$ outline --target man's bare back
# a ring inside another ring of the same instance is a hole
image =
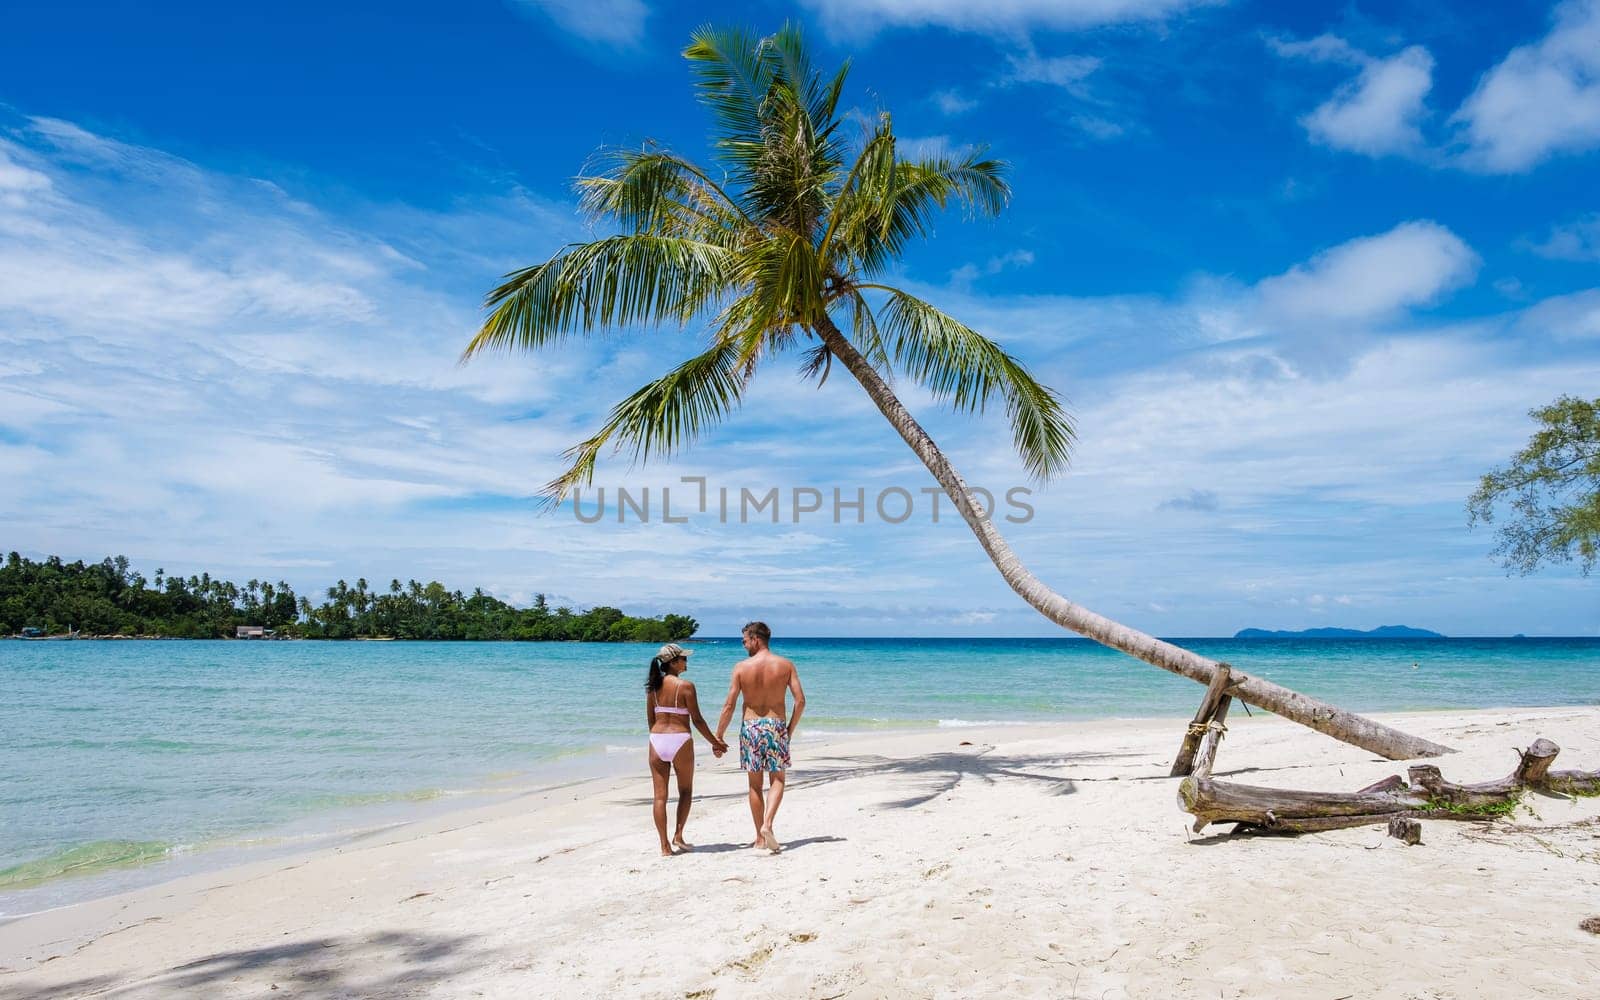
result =
[[[795,664],[769,650],[770,630],[763,622],[750,622],[742,631],[742,640],[749,656],[735,665],[715,737],[720,741],[730,723],[739,700],[744,701],[740,737],[740,766],[749,776],[749,802],[757,836],[752,846],[763,846],[774,852],[782,849],[771,828],[782,799],[787,769],[790,765],[789,743],[805,707],[805,698]],[[793,694],[793,712],[785,722],[786,695]],[[763,791],[764,779],[771,787]]]
[[[733,671],[732,682],[743,702],[743,719],[751,719],[761,717],[783,719],[787,713],[787,697],[792,685],[797,686],[797,674],[793,662],[766,649],[762,649],[754,655],[736,664]],[[792,721],[788,726],[792,736],[795,725]]]

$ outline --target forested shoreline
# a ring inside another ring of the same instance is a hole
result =
[[[240,626],[260,626],[280,637],[314,639],[369,639],[662,642],[692,637],[698,622],[686,615],[666,614],[657,618],[631,617],[614,607],[599,606],[583,611],[550,606],[541,593],[528,608],[518,608],[476,589],[470,595],[433,582],[391,580],[385,589],[373,589],[364,578],[352,585],[342,579],[319,595],[321,604],[297,594],[288,583],[252,579],[241,585],[204,574],[182,577],[157,569],[151,579],[132,569],[125,556],[110,557],[98,563],[66,562],[54,556],[36,562],[11,551],[0,571],[0,636],[11,636],[33,628],[43,635],[132,636],[171,638],[232,638]]]

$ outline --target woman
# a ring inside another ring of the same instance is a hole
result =
[[[673,642],[663,646],[651,661],[647,681],[648,759],[654,786],[653,818],[659,835],[662,856],[671,856],[675,849],[687,851],[693,847],[684,840],[684,828],[691,808],[694,765],[694,752],[690,721],[704,735],[719,759],[728,746],[714,737],[701,713],[693,683],[682,678],[690,652]],[[677,773],[678,793],[675,834],[670,843],[667,836],[666,811],[669,774]]]

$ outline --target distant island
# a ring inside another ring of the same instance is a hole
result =
[[[699,628],[695,619],[676,613],[654,618],[632,617],[613,607],[599,606],[582,611],[550,606],[540,593],[528,608],[518,608],[476,589],[469,595],[433,582],[391,580],[386,588],[370,588],[365,578],[328,587],[321,604],[297,595],[288,583],[251,580],[242,585],[203,575],[182,577],[157,569],[152,580],[131,569],[126,557],[108,558],[99,563],[67,562],[53,556],[37,563],[11,551],[0,571],[0,637],[233,638],[478,640],[632,642],[662,642],[687,639]]]
[[[1358,639],[1421,638],[1447,638],[1443,634],[1430,630],[1401,625],[1388,625],[1365,631],[1334,627],[1324,627],[1301,630],[1268,630],[1253,628],[1246,628],[1235,633],[1234,639],[1281,638],[1325,638]]]

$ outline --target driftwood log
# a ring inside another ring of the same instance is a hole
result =
[[[1193,830],[1197,833],[1213,822],[1233,822],[1242,828],[1285,833],[1315,832],[1369,824],[1384,824],[1396,817],[1423,819],[1489,820],[1510,810],[1525,791],[1535,790],[1558,794],[1600,794],[1600,771],[1551,771],[1560,747],[1542,737],[1521,753],[1516,769],[1504,779],[1477,784],[1458,784],[1445,780],[1435,765],[1417,765],[1409,768],[1409,783],[1396,775],[1352,793],[1334,793],[1260,787],[1214,780],[1205,771],[1184,779],[1177,792],[1181,808],[1195,816]]]

